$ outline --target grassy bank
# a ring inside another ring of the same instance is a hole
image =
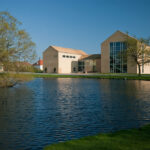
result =
[[[116,79],[131,80],[150,80],[150,75],[143,75],[139,76],[136,74],[92,74],[94,75],[90,74],[73,74],[69,75],[68,73],[68,75],[58,74],[46,74],[42,73],[44,74],[40,73],[21,73],[17,74],[9,74],[11,75],[15,76],[14,75],[20,78],[20,77],[27,78],[32,78],[30,77],[37,78],[86,78],[101,79]],[[5,74],[0,74],[0,78],[2,75],[4,76]]]
[[[145,76],[145,75],[140,76],[136,75],[120,75],[106,74],[102,75],[104,74],[101,74],[97,75],[99,74],[93,75],[66,75],[50,74],[33,74],[34,77],[39,78],[86,78],[101,79],[116,79],[131,80],[150,80],[150,76],[149,75]]]
[[[119,131],[114,133],[104,134],[100,134],[95,136],[91,136],[79,139],[80,140],[74,140],[66,142],[55,144],[53,144],[44,148],[44,150],[150,150],[150,125],[147,125],[143,127],[138,129],[134,129]]]

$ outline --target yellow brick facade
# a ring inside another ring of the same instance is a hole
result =
[[[127,37],[126,34],[123,33],[119,31],[117,31],[113,34],[101,44],[101,72],[104,73],[110,73],[110,42],[121,42],[125,41],[126,37]],[[137,73],[137,66],[135,62],[132,58],[128,57],[127,62],[127,73]]]

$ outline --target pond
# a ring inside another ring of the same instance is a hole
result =
[[[64,78],[48,79],[38,78],[29,82],[18,85],[12,88],[0,89],[0,150],[40,150],[46,145],[50,144],[78,138],[90,135],[94,135],[100,133],[111,132],[123,129],[138,127],[150,123],[150,82],[148,81],[119,80],[99,79],[78,79]]]

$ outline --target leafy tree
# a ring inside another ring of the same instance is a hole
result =
[[[5,71],[21,71],[29,68],[30,70],[33,68],[29,67],[26,67],[21,64],[25,64],[21,62],[32,62],[36,56],[35,45],[34,41],[33,43],[28,33],[24,30],[20,28],[21,24],[21,22],[20,22],[9,13],[7,12],[0,12],[0,65],[3,65]],[[20,76],[15,76],[18,74],[12,74],[6,73],[8,74],[0,74],[0,87],[5,87],[12,86],[18,82],[19,80],[20,82]],[[21,77],[21,80],[27,80],[23,77]]]
[[[125,40],[127,47],[126,53],[128,58],[129,59],[133,59],[136,63],[138,67],[139,72],[139,76],[141,75],[141,71],[142,65],[143,67],[145,63],[146,64],[150,62],[150,47],[148,45],[150,40],[148,39],[144,39],[142,38],[138,40],[134,38],[127,36],[126,40]]]
[[[33,61],[36,56],[35,45],[34,41],[33,43],[28,33],[24,30],[19,28],[21,24],[21,22],[20,22],[9,13],[7,12],[0,12],[0,64],[3,64],[5,69],[6,70],[8,71],[16,66],[16,62],[26,61],[30,62]]]

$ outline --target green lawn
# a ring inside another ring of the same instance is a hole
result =
[[[8,73],[10,74],[4,73],[0,73],[0,87],[3,87],[3,84],[5,80],[4,78],[9,78],[7,77],[11,78],[16,79],[20,81],[27,81],[27,79],[40,78],[83,78],[100,79],[113,79],[130,80],[143,80],[150,81],[150,74],[138,76],[137,74],[112,74],[114,73],[108,74],[73,74],[71,75],[67,74],[69,75],[57,74],[53,74],[37,73],[18,73],[20,74],[12,73]]]
[[[116,79],[131,80],[150,80],[150,74],[138,76],[137,74],[133,74],[121,73],[116,74],[118,73],[99,74],[81,74],[83,75],[79,74],[70,75],[68,74],[69,75],[57,74],[53,74],[37,73],[18,73],[20,74],[16,74],[15,76],[21,77],[20,76],[28,77],[43,78],[86,78],[101,79]],[[5,76],[5,73],[0,73],[0,77]],[[11,76],[12,75],[14,76],[15,75],[13,74],[10,73],[9,75]]]
[[[104,134],[100,134],[95,136],[91,136],[79,139],[80,140],[74,140],[66,142],[55,144],[50,145],[45,147],[44,150],[150,150],[150,125],[147,125],[143,127],[138,129],[134,129],[119,131],[114,133]]]
[[[35,77],[40,78],[86,78],[101,79],[116,79],[131,80],[150,80],[150,75],[141,75],[141,76],[129,74],[128,75],[126,74],[103,74],[87,75],[63,75],[59,74],[61,75],[57,74],[33,74],[34,77],[37,78]]]

